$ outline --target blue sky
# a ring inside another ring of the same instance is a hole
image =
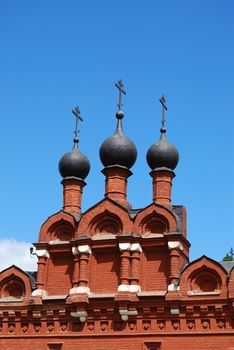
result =
[[[50,215],[62,208],[62,193],[61,178],[58,172],[58,163],[61,156],[72,148],[73,131],[76,124],[70,110],[79,104],[84,121],[80,127],[80,150],[90,158],[91,170],[83,196],[83,211],[104,197],[104,177],[101,173],[102,166],[98,154],[101,143],[115,131],[118,96],[114,83],[121,78],[128,95],[124,99],[124,131],[138,147],[138,159],[132,170],[134,174],[129,180],[128,197],[134,208],[144,207],[152,201],[151,179],[145,156],[150,145],[159,138],[161,110],[158,100],[163,92],[166,96],[168,108],[166,117],[167,137],[180,151],[180,159],[173,185],[173,203],[186,205],[188,213],[188,238],[192,245],[190,253],[192,260],[204,254],[220,261],[234,243],[232,219],[234,215],[233,203],[234,191],[234,117],[233,97],[234,93],[234,23],[234,2],[225,0],[187,1],[183,0],[151,1],[43,1],[4,1],[0,2],[0,38],[1,42],[0,89],[1,132],[0,137],[1,170],[0,177],[0,239],[13,239],[17,241],[36,242],[41,224]]]

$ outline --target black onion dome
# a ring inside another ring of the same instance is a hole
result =
[[[149,167],[153,170],[157,168],[165,167],[170,169],[173,170],[175,169],[178,163],[179,159],[179,154],[176,148],[166,140],[165,136],[166,130],[165,128],[161,128],[161,135],[160,140],[153,144],[149,149],[146,156]]]
[[[90,170],[90,164],[88,159],[84,154],[80,152],[77,145],[78,141],[76,138],[74,141],[74,146],[71,152],[66,153],[60,160],[59,163],[59,171],[61,175],[63,178],[70,177],[75,177],[80,178],[84,180],[87,176]]]
[[[137,156],[137,150],[135,144],[128,138],[127,138],[123,132],[122,125],[122,120],[125,114],[121,111],[116,112],[116,117],[118,120],[117,127],[114,135],[106,139],[102,144],[99,152],[100,158],[102,162],[105,167],[110,166],[118,165],[123,166],[129,169],[133,166],[136,160]]]

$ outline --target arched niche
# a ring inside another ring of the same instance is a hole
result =
[[[94,206],[88,209],[81,217],[78,227],[77,232],[77,236],[84,235],[93,235],[103,233],[110,233],[114,234],[131,233],[133,232],[133,222],[130,217],[128,210],[127,210],[117,203],[112,201],[108,198],[106,198]]]
[[[123,225],[121,219],[116,215],[112,213],[107,210],[104,211],[104,212],[100,214],[91,221],[89,227],[89,231],[91,235],[102,234],[108,234],[108,233],[116,235],[117,234],[121,234],[123,229]]]
[[[29,275],[16,266],[13,265],[8,268],[0,272],[0,298],[5,299],[17,299],[21,300],[25,297],[31,295],[32,289],[32,288]]]
[[[198,296],[204,298],[208,296],[213,295],[217,298],[227,297],[227,274],[224,268],[217,262],[203,255],[202,257],[190,263],[183,271],[181,276],[180,285],[180,290],[182,295],[189,298]]]
[[[74,239],[76,227],[77,227],[77,223],[76,223],[74,218],[71,214],[61,211],[57,213],[48,218],[44,223],[41,228],[39,236],[39,242],[46,242],[54,240],[66,241],[69,240]]]
[[[68,222],[64,220],[62,220],[58,222],[51,226],[49,232],[50,240],[55,241],[70,241],[74,236],[74,229],[72,225]]]
[[[154,211],[155,212],[153,212],[145,217],[143,219],[140,223],[139,227],[140,229],[140,233],[143,233],[141,234],[146,235],[152,233],[157,233],[162,234],[166,232],[168,232],[169,225],[167,220],[163,217],[159,215]]]
[[[219,292],[221,288],[221,280],[219,276],[215,271],[203,266],[190,275],[188,283],[189,287],[189,291],[195,294],[198,293],[202,293]]]
[[[143,234],[156,233],[172,232],[177,230],[177,220],[175,216],[169,209],[154,203],[149,206],[139,211],[134,220],[134,232]]]
[[[19,278],[13,275],[14,276],[11,276],[2,281],[0,289],[0,294],[1,298],[12,298],[21,299],[24,297],[25,293],[25,286],[23,281]]]

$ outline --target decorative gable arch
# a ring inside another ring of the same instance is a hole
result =
[[[181,278],[180,285],[181,295],[189,297],[193,296],[198,297],[215,295],[215,297],[227,297],[227,274],[223,267],[218,263],[211,259],[203,255],[202,257],[189,264],[184,270]]]
[[[138,213],[134,221],[134,232],[143,234],[148,232],[155,233],[162,233],[167,232],[176,231],[177,227],[177,222],[175,216],[171,212],[171,211],[164,207],[157,204],[153,203]]]
[[[75,230],[77,225],[74,218],[71,214],[61,211],[57,213],[48,218],[42,226],[40,230],[39,237],[39,242],[47,242],[53,240],[59,240],[64,241],[74,239],[75,234]]]
[[[119,217],[113,213],[106,209],[103,213],[101,213],[97,216],[94,217],[91,221],[89,227],[89,231],[92,235],[106,233],[111,233],[115,235],[117,234],[121,234],[123,231],[123,224]]]
[[[105,199],[84,213],[79,223],[78,230],[78,235],[94,235],[100,233],[105,233],[120,234],[125,232],[129,233],[133,232],[133,224],[131,220],[127,211],[120,205],[114,202],[109,199]]]
[[[19,268],[13,265],[12,266],[4,270],[0,273],[0,298],[20,299],[20,300],[27,296],[31,296],[31,285],[29,277],[26,273]]]

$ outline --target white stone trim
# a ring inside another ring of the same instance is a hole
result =
[[[40,311],[38,310],[34,310],[32,313],[32,317],[36,319],[40,319],[42,316]]]
[[[131,251],[135,251],[142,252],[142,248],[140,244],[141,243],[132,243],[130,249]]]
[[[53,240],[49,241],[49,245],[53,245],[64,244],[69,244],[70,242],[65,240],[65,241],[58,239]]]
[[[180,313],[179,308],[171,308],[170,311],[171,314],[174,315],[178,315]]]
[[[79,253],[86,253],[91,255],[92,253],[91,247],[88,245],[79,245],[77,248]]]
[[[33,291],[31,295],[34,296],[39,296],[44,297],[48,295],[47,291],[41,289],[37,289]]]
[[[69,293],[70,295],[75,294],[90,294],[90,288],[88,287],[82,286],[77,287],[71,288]]]
[[[141,286],[139,285],[129,285],[129,292],[133,292],[136,293],[141,292]]]
[[[138,315],[138,311],[136,310],[128,310],[128,315],[133,316],[137,316]]]
[[[120,251],[130,250],[131,248],[131,243],[119,243],[119,247]]]
[[[40,249],[42,250],[36,250],[35,255],[36,253],[37,257],[43,257],[50,258],[50,256],[49,252],[45,249]]]
[[[0,298],[0,303],[18,303],[23,301],[23,298],[7,297],[2,297],[4,298]]]
[[[135,251],[142,252],[142,248],[140,244],[141,243],[132,243],[128,242],[130,243],[119,243],[119,247],[120,251],[124,251],[126,250],[131,251]]]
[[[43,296],[43,300],[65,300],[67,298],[67,294],[65,295],[51,295]]]
[[[138,311],[136,310],[121,309],[120,308],[119,313],[121,317],[122,321],[126,321],[128,320],[128,316],[136,316],[138,315]]]
[[[69,314],[73,317],[76,317],[80,319],[80,322],[85,322],[87,317],[87,312],[85,310],[81,310],[79,311],[72,312]]]
[[[178,241],[168,241],[168,246],[169,250],[174,249],[178,249],[182,251],[183,251],[184,248],[182,243]]]
[[[206,292],[202,292],[188,291],[187,294],[189,296],[203,296],[216,295],[220,295],[220,291],[216,290],[214,291]]]
[[[123,284],[119,285],[117,290],[119,291],[117,292],[125,292],[136,293],[140,293],[141,291],[141,286],[139,285],[130,285]]]
[[[120,310],[119,309],[119,313],[121,317],[122,321],[127,321],[128,319],[128,310],[126,309],[122,310],[124,309]]]
[[[168,286],[168,291],[179,291],[180,289],[181,288],[173,283],[169,285]]]
[[[72,253],[74,256],[79,254],[78,249],[77,247],[72,247]]]
[[[129,290],[129,285],[124,284],[120,284],[122,285],[119,285],[117,290],[119,291],[117,292],[128,292]]]
[[[119,312],[120,315],[123,315],[128,313],[128,309],[120,309]]]

